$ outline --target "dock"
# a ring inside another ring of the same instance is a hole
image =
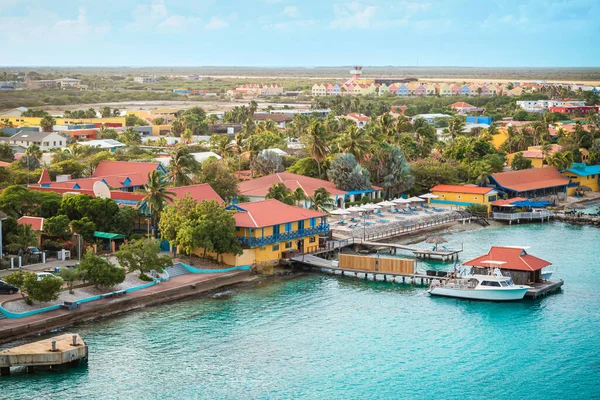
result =
[[[62,366],[75,366],[82,362],[86,362],[88,357],[88,347],[78,334],[66,334],[39,341],[0,351],[0,375],[5,376],[10,375],[10,367],[26,367],[29,373],[35,368],[43,367],[52,369]]]
[[[463,251],[463,249],[438,249],[438,250],[426,248],[419,248],[414,246],[391,243],[386,243],[366,241],[357,242],[365,246],[384,247],[390,248],[390,250],[403,250],[412,252],[415,257],[419,258],[438,259],[443,261],[459,259],[458,258],[459,253]]]
[[[532,288],[528,290],[524,297],[529,298],[535,299],[552,293],[560,291],[564,283],[565,282],[561,279],[557,280],[547,280],[544,282],[534,283]]]

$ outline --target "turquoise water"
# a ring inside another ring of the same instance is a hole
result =
[[[484,253],[493,244],[533,246],[529,252],[554,262],[566,284],[562,293],[538,300],[513,303],[488,303],[429,297],[423,287],[318,275],[260,285],[251,289],[237,289],[217,298],[203,298],[155,307],[119,317],[83,324],[76,328],[90,346],[89,366],[60,373],[18,373],[0,379],[0,398],[29,399],[375,399],[509,399],[598,398],[600,378],[600,298],[597,279],[600,253],[600,229],[577,227],[556,223],[493,228],[453,234],[447,247],[465,245],[464,259]]]

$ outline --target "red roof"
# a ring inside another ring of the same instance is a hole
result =
[[[487,254],[463,263],[463,265],[484,267],[488,267],[492,266],[484,261],[500,261],[506,263],[499,265],[500,269],[524,271],[536,271],[552,264],[551,263],[536,257],[528,254],[524,249],[517,247],[513,247],[493,246]]]
[[[50,184],[51,182],[51,181],[48,170],[45,168],[44,168],[40,177],[38,184]]]
[[[10,166],[10,163],[8,162],[0,161],[0,167],[6,167]]]
[[[494,190],[493,188],[483,187],[468,185],[453,185],[439,184],[429,190],[432,192],[436,191],[441,192],[460,193],[477,194],[485,194],[490,192]]]
[[[501,206],[508,205],[514,202],[528,200],[528,199],[521,197],[514,197],[516,198],[508,199],[503,199],[495,201],[490,204],[493,206]]]
[[[363,114],[354,113],[350,113],[349,112],[348,117],[359,121],[370,121],[371,119],[371,118]]]
[[[315,218],[326,217],[326,213],[316,211],[288,205],[274,199],[255,202],[243,203],[234,206],[239,211],[234,214],[237,227],[244,227],[255,228],[271,226],[297,221]]]
[[[276,183],[283,183],[289,189],[293,191],[299,187],[303,189],[306,195],[313,196],[316,189],[320,188],[324,188],[332,195],[342,195],[347,193],[345,191],[337,189],[334,183],[327,181],[295,174],[288,172],[282,172],[254,179],[248,180],[240,183],[238,193],[249,196],[261,197],[265,197],[272,186]]]
[[[463,102],[457,102],[450,105],[451,108],[475,108],[475,107],[467,103]]]
[[[125,175],[135,173],[141,173],[146,177],[150,173],[159,167],[160,163],[154,162],[138,162],[118,161],[102,160],[99,164],[92,175],[92,177],[104,177],[114,175]]]
[[[538,189],[549,188],[567,185],[570,181],[563,176],[553,167],[546,167],[542,168],[538,168],[498,173],[492,174],[493,179],[502,187],[518,192],[528,191]]]
[[[30,225],[33,231],[42,231],[45,219],[40,217],[23,216],[16,221],[20,225]]]
[[[208,184],[197,184],[195,185],[186,186],[171,188],[169,188],[168,191],[174,193],[174,198],[183,198],[188,194],[195,200],[199,203],[203,201],[207,201],[214,200],[220,204],[224,204],[223,200],[212,187]]]

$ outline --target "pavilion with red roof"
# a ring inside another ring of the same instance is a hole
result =
[[[534,198],[566,192],[567,185],[569,184],[569,179],[560,174],[556,168],[548,166],[543,168],[537,168],[497,173],[490,175],[490,186],[494,187],[498,190],[507,194],[509,198],[516,197]]]
[[[487,254],[468,261],[462,264],[466,266],[470,266],[474,268],[473,273],[485,273],[491,267],[497,267],[504,271],[507,271],[511,276],[515,284],[525,284],[542,282],[541,271],[544,267],[551,265],[551,263],[527,253],[524,247],[510,246],[493,246]],[[491,261],[503,263],[503,264],[489,263]]]

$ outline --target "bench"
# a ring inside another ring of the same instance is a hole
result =
[[[64,301],[63,305],[61,305],[61,309],[72,310],[79,308],[80,308],[80,304],[77,302]]]

